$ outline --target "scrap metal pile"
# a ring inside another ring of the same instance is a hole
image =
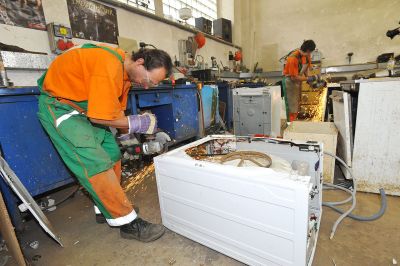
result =
[[[294,173],[290,163],[286,160],[277,156],[255,151],[237,150],[235,143],[245,141],[247,140],[238,138],[236,139],[214,139],[197,146],[192,147],[185,150],[186,154],[196,160],[211,162],[225,165],[229,165],[239,167],[260,167],[272,169],[277,172]]]
[[[224,139],[219,140],[215,139],[217,140],[212,140],[203,144],[186,149],[185,152],[191,157],[196,160],[206,161],[219,163],[223,157],[231,152],[236,151],[235,144],[236,140]]]

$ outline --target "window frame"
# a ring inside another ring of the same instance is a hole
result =
[[[125,4],[128,6],[133,7],[146,12],[153,14],[155,14],[155,0],[115,0],[121,3]],[[148,2],[148,6],[147,8],[139,4],[142,3],[146,3],[144,2]]]
[[[188,19],[186,23],[194,27],[195,25],[195,18],[203,17],[211,21],[217,20],[217,10],[218,6],[217,4],[217,0],[162,0],[163,12],[165,18],[174,20],[181,23],[185,22],[179,18],[179,8],[189,7],[192,11],[192,18]],[[213,7],[215,8],[213,11]]]

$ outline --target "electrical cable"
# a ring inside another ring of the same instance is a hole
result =
[[[154,49],[159,49],[152,44],[144,43],[145,42],[140,42],[139,45],[141,49],[143,49],[147,47],[148,46],[152,47]]]
[[[346,216],[360,221],[370,221],[375,220],[381,217],[384,213],[386,209],[386,196],[383,189],[380,189],[381,197],[381,207],[379,212],[369,217],[361,217],[350,213],[355,209],[356,203],[356,180],[351,170],[344,161],[340,158],[333,154],[328,152],[324,152],[324,154],[334,158],[346,168],[352,178],[353,182],[353,190],[348,189],[344,187],[328,183],[324,183],[324,185],[330,187],[338,189],[345,191],[351,195],[350,197],[342,201],[338,202],[322,202],[323,206],[326,206],[333,209],[341,214],[332,227],[330,238],[331,240],[334,236],[338,226]],[[344,204],[349,202],[352,201],[351,207],[346,211],[344,211],[334,206]]]

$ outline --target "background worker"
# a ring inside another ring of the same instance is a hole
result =
[[[146,242],[154,240],[162,236],[165,230],[162,225],[152,224],[138,217],[130,201],[125,194],[120,184],[121,178],[121,154],[117,142],[108,127],[118,128],[121,134],[120,140],[129,139],[132,133],[147,134],[154,134],[157,128],[156,117],[152,114],[135,115],[125,116],[124,112],[126,108],[129,90],[132,82],[139,84],[146,88],[154,86],[170,74],[172,67],[171,57],[166,52],[156,49],[142,49],[130,56],[125,56],[125,52],[120,49],[90,44],[86,44],[81,47],[72,49],[59,56],[53,61],[48,70],[38,82],[41,91],[38,116],[42,124],[64,162],[91,196],[95,204],[96,218],[104,218],[110,226],[120,227],[120,233],[123,238],[135,239]]]
[[[300,48],[295,50],[291,52],[287,55],[286,61],[283,72],[284,78],[283,82],[284,82],[286,87],[287,103],[287,107],[289,114],[289,120],[292,121],[296,120],[299,112],[299,108],[301,93],[301,85],[304,80],[310,83],[320,79],[320,76],[318,75],[309,76],[309,71],[311,68],[311,53],[315,50],[316,46],[313,40],[307,40],[303,42]]]

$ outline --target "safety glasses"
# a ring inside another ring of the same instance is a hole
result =
[[[148,71],[145,70],[146,76],[147,77],[143,80],[143,84],[145,88],[149,88],[154,87],[158,85],[158,83],[155,83],[150,80],[149,76]]]

